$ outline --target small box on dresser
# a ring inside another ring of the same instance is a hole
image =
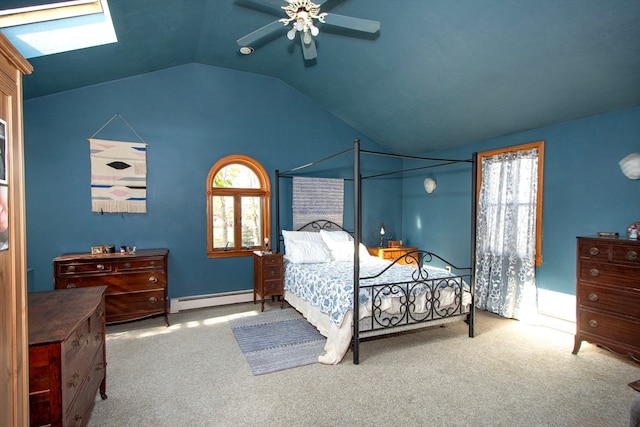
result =
[[[408,247],[398,246],[396,247],[369,247],[367,248],[370,255],[385,259],[389,261],[393,261],[399,258],[398,263],[401,264],[408,264],[410,260],[403,257],[411,252],[419,249],[416,247]]]
[[[30,426],[86,426],[98,389],[103,400],[106,398],[105,297],[106,286],[97,286],[88,288],[70,289],[30,293],[28,297],[29,331],[29,382]]]
[[[577,313],[575,342],[573,353],[577,354],[583,340],[603,347],[616,353],[634,358],[640,362],[640,241],[621,238],[587,237],[577,237],[576,297]]]
[[[283,308],[284,282],[284,276],[283,253],[253,251],[254,267],[254,282],[253,297],[254,305],[256,302],[256,296],[260,294],[261,307],[261,311],[264,311],[264,301],[265,297],[272,297],[276,296],[280,298],[280,307]]]
[[[132,254],[123,253],[93,254],[66,254],[53,259],[54,278],[55,289],[75,288],[107,285],[105,301],[107,323],[127,321],[163,314],[168,326],[168,249],[144,249]]]

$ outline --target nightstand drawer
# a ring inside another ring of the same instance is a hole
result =
[[[266,280],[264,283],[263,292],[264,290],[264,296],[279,295],[283,293],[282,281],[280,280]]]
[[[263,266],[263,272],[264,278],[265,280],[276,279],[282,278],[282,266],[278,265],[266,265],[268,266]]]

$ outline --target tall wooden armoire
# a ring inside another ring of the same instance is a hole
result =
[[[2,244],[0,252],[0,426],[27,426],[29,421],[28,376],[27,292],[25,193],[24,165],[22,75],[32,73],[32,67],[0,32],[0,119],[5,123],[0,123],[4,131],[4,138],[0,138],[3,166],[0,176],[0,190],[7,192],[8,210],[8,247]]]

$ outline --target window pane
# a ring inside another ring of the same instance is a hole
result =
[[[262,222],[261,217],[261,197],[249,196],[244,196],[241,198],[242,214],[241,224],[242,230],[242,247],[258,247],[263,245],[261,239],[262,233],[261,226]]]
[[[215,176],[213,185],[214,187],[229,188],[260,188],[260,184],[258,179],[254,172],[249,168],[240,164],[232,164],[222,168]]]
[[[235,246],[234,237],[234,200],[233,196],[212,196],[213,210],[213,244],[214,248],[232,248]]]

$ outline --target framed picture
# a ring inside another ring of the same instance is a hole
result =
[[[91,249],[91,254],[94,255],[103,254],[104,250],[104,247],[102,246],[92,246]]]
[[[0,184],[7,184],[7,154],[6,131],[6,122],[0,119]]]
[[[5,184],[0,184],[0,251],[7,250],[9,247],[9,216],[8,187],[5,182]]]

